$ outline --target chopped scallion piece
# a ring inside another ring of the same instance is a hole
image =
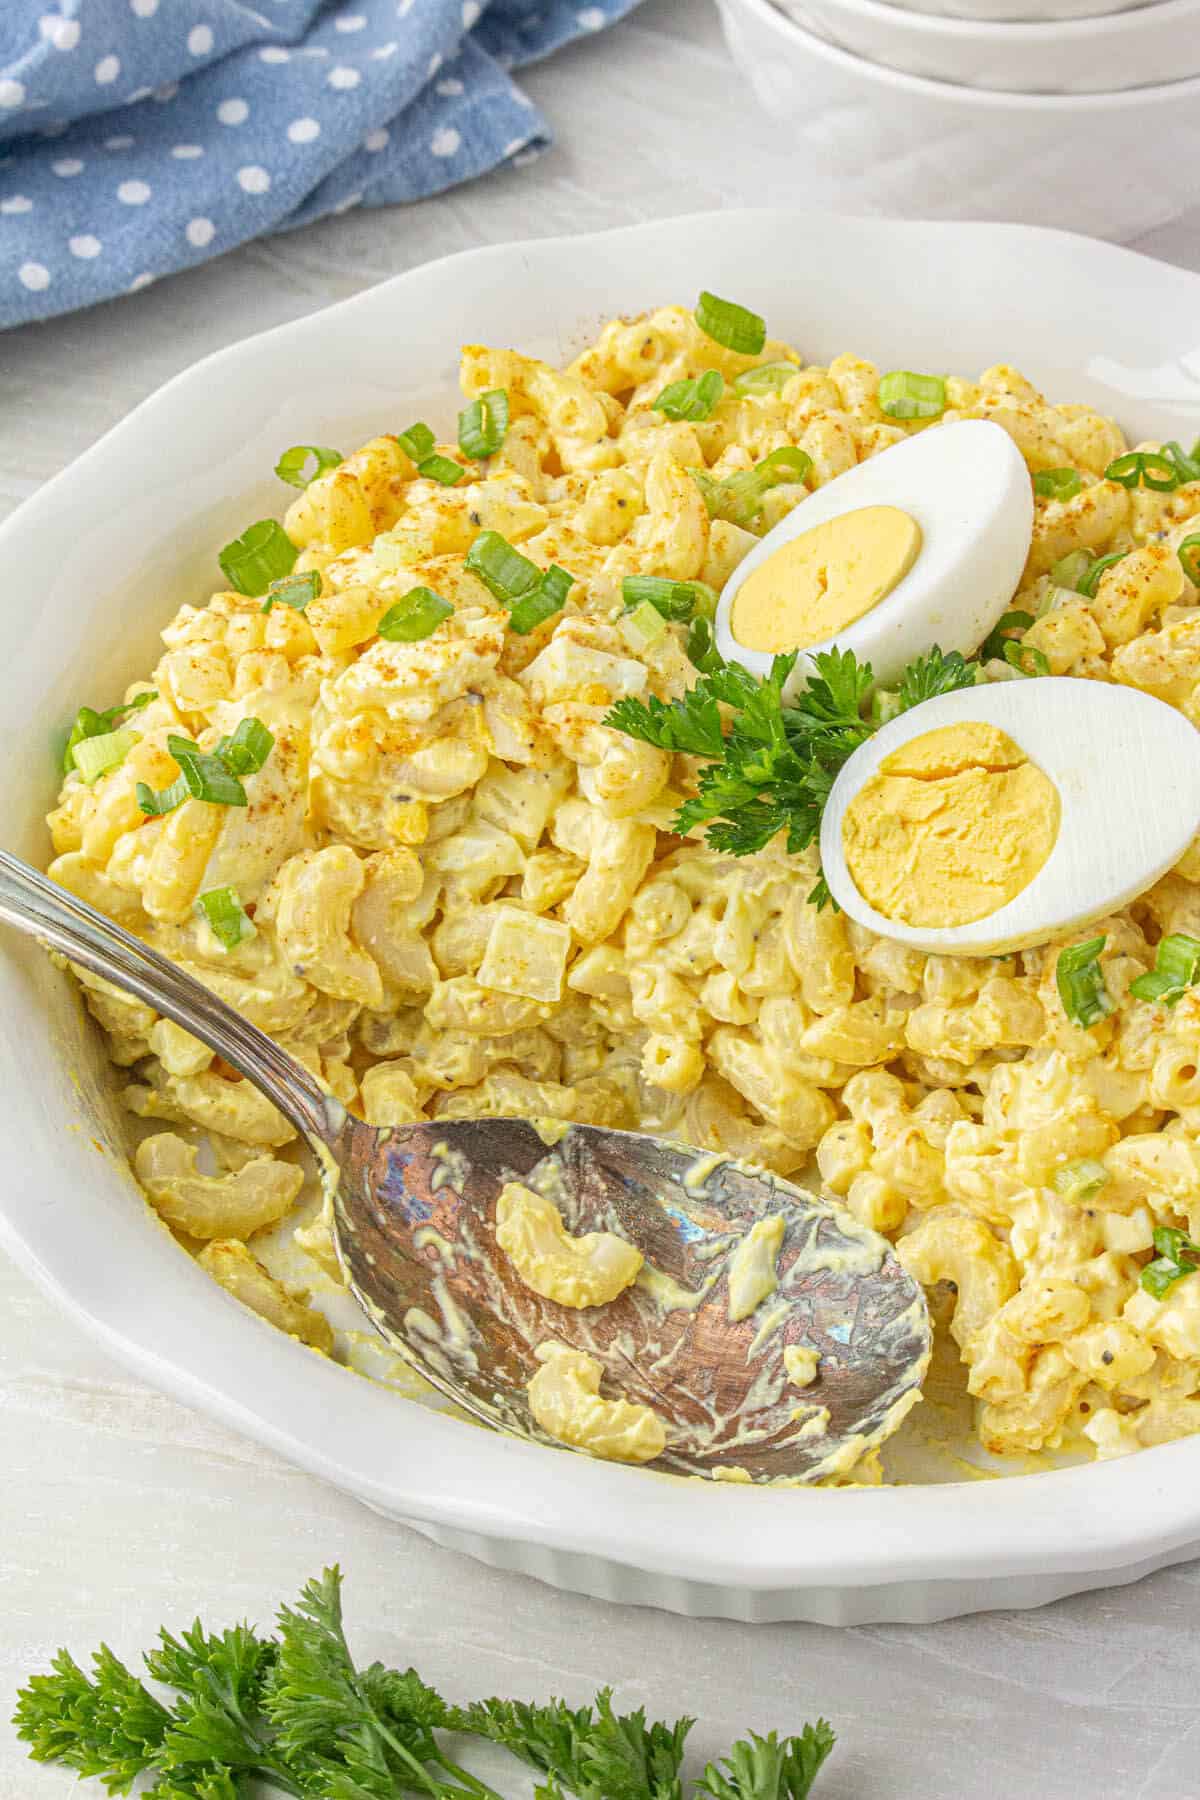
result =
[[[404,452],[414,463],[419,464],[434,452],[436,441],[435,436],[431,428],[423,422],[416,422],[397,435],[397,441]]]
[[[156,791],[143,781],[136,784],[136,798],[140,811],[147,816],[162,816],[174,810],[190,797],[190,789],[188,784],[182,775],[165,789]]]
[[[765,343],[766,331],[764,319],[748,309],[702,290],[694,315],[697,325],[706,335],[725,348],[739,354],[754,356],[761,354]]]
[[[643,601],[623,616],[621,623],[623,634],[640,647],[648,647],[662,638],[667,628],[666,620],[661,612],[648,601]]]
[[[450,458],[440,454],[433,454],[423,459],[418,466],[418,475],[423,478],[432,480],[444,486],[456,486],[465,478],[467,471],[457,462]]]
[[[1200,587],[1200,534],[1191,534],[1183,539],[1178,547],[1178,556],[1188,580],[1194,585]]]
[[[1123,559],[1127,552],[1115,552],[1097,559],[1091,563],[1087,571],[1077,583],[1077,591],[1085,597],[1095,599],[1099,582],[1105,571]]]
[[[261,609],[265,613],[269,613],[277,603],[303,613],[310,602],[322,593],[322,578],[319,571],[312,570],[299,575],[294,574],[271,583]]]
[[[1091,566],[1092,559],[1086,551],[1076,550],[1059,559],[1052,567],[1050,573],[1052,582],[1057,586],[1077,592],[1080,580],[1085,577]]]
[[[1082,477],[1077,469],[1066,467],[1038,471],[1033,478],[1034,493],[1041,497],[1064,502],[1076,497],[1082,491]]]
[[[226,951],[232,950],[245,939],[256,935],[253,923],[242,906],[235,890],[229,886],[203,892],[198,898],[197,907],[204,917],[217,940]]]
[[[1109,464],[1104,473],[1106,479],[1116,482],[1128,489],[1135,489],[1140,485],[1157,492],[1172,492],[1180,483],[1180,474],[1171,458],[1166,454],[1150,451],[1138,451],[1124,454]]]
[[[377,634],[386,641],[415,642],[430,636],[440,623],[453,614],[454,609],[450,603],[426,586],[417,586],[389,608],[377,625]]]
[[[232,589],[247,596],[258,597],[266,594],[272,582],[290,574],[299,553],[281,525],[276,520],[264,519],[253,524],[238,538],[225,546],[219,553],[218,562]]]
[[[878,387],[878,402],[881,409],[888,417],[901,420],[938,418],[946,409],[946,388],[944,378],[905,371],[893,371],[881,376]]]
[[[1114,1011],[1115,1003],[1107,988],[1099,959],[1107,940],[1103,934],[1060,951],[1056,965],[1056,981],[1059,995],[1067,1018],[1077,1026],[1086,1029]]]
[[[518,635],[525,635],[562,608],[575,578],[557,565],[552,565],[542,577],[538,588],[518,598],[512,605],[510,612],[510,629]]]
[[[724,379],[719,371],[709,370],[696,379],[686,379],[673,382],[663,389],[652,404],[652,409],[661,412],[672,421],[703,422],[709,418],[724,393]]]
[[[812,467],[811,458],[801,449],[783,448],[772,453],[752,469],[738,472],[719,481],[704,470],[689,470],[701,491],[710,517],[724,519],[746,530],[754,529],[761,515],[763,497],[768,490],[782,483],[799,483],[805,480]]]
[[[77,766],[75,753],[79,745],[86,740],[112,733],[132,713],[142,709],[158,698],[157,691],[145,690],[130,701],[100,712],[85,706],[80,708],[69,733],[62,760],[63,773],[68,774]]]
[[[1084,1158],[1058,1166],[1052,1174],[1052,1185],[1058,1194],[1078,1204],[1082,1204],[1101,1189],[1110,1179],[1110,1172],[1101,1161],[1091,1158]]]
[[[980,647],[978,659],[982,662],[1003,659],[1012,635],[1027,629],[1035,623],[1033,615],[1023,610],[1015,610],[1003,614]]]
[[[1162,938],[1157,945],[1155,968],[1135,978],[1130,984],[1130,992],[1137,998],[1174,1006],[1188,988],[1194,984],[1200,974],[1200,939],[1185,933],[1172,933]]]
[[[222,737],[214,753],[234,776],[241,776],[257,772],[263,767],[275,742],[273,734],[255,717],[242,718],[231,736]]]
[[[1177,1281],[1200,1270],[1200,1246],[1181,1229],[1172,1227],[1159,1227],[1153,1230],[1153,1245],[1159,1255],[1142,1269],[1140,1280],[1141,1286],[1156,1299],[1163,1299],[1169,1290]]]
[[[458,443],[463,454],[473,459],[483,459],[496,454],[502,446],[508,429],[510,409],[507,391],[503,389],[489,391],[478,397],[458,414]]]
[[[1180,485],[1200,480],[1200,438],[1188,454],[1177,441],[1171,441],[1163,445],[1163,453],[1169,458],[1176,470]]]
[[[507,606],[539,586],[542,580],[542,571],[538,566],[519,554],[502,535],[493,530],[483,530],[474,541],[465,559],[465,564],[485,585],[496,599]]]
[[[799,365],[784,360],[761,364],[747,370],[735,378],[733,385],[736,393],[741,396],[778,393],[799,370]]]
[[[868,717],[871,724],[876,727],[881,726],[896,717],[904,710],[899,691],[877,687],[873,690],[868,706]]]
[[[337,466],[344,460],[340,453],[326,447],[311,445],[292,446],[282,454],[274,471],[280,479],[297,488],[304,489],[329,469]],[[313,465],[310,472],[308,466],[311,458]]]
[[[1027,678],[1043,677],[1051,674],[1048,660],[1044,653],[1036,647],[1009,638],[1004,645],[1003,653],[1004,661],[1021,675]]]
[[[645,576],[628,576],[622,580],[622,596],[627,613],[644,603],[650,603],[667,621],[688,622],[697,616],[714,618],[719,595],[711,587],[700,581],[674,581],[668,578]]]
[[[689,661],[702,673],[711,674],[724,666],[724,660],[716,648],[711,623],[706,617],[696,616],[691,623],[685,648]]]
[[[113,732],[85,737],[73,747],[74,765],[87,785],[91,786],[102,775],[119,766],[136,743],[140,742],[140,734],[125,726]]]
[[[226,761],[221,747],[214,753],[203,753],[195,743],[179,736],[172,735],[167,738],[167,749],[178,764],[188,794],[211,804],[241,806],[247,805],[247,796],[241,782]]]

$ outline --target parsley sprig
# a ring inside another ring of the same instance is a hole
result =
[[[739,856],[755,853],[784,831],[789,852],[803,852],[815,839],[836,775],[849,756],[877,730],[879,722],[862,716],[874,679],[870,664],[859,664],[853,652],[834,649],[813,655],[813,676],[795,700],[785,704],[782,693],[796,661],[796,653],[774,657],[769,675],[761,679],[736,664],[721,664],[710,649],[696,684],[675,701],[626,697],[615,704],[604,724],[665,750],[708,759],[697,777],[697,793],[683,804],[671,825],[681,835],[704,823],[707,843],[722,853]],[[956,652],[945,654],[936,646],[906,669],[888,716],[975,682],[976,668]],[[830,898],[822,879],[809,897],[820,907]],[[732,710],[727,729],[721,706]]]
[[[454,1762],[438,1734],[466,1734],[497,1744],[540,1773],[539,1800],[683,1800],[682,1761],[692,1719],[647,1723],[643,1709],[620,1715],[607,1688],[587,1707],[488,1699],[457,1708],[409,1670],[354,1664],[341,1615],[341,1574],[335,1566],[307,1584],[295,1605],[280,1608],[275,1636],[261,1636],[246,1623],[212,1634],[197,1622],[176,1637],[164,1629],[144,1660],[149,1677],[175,1693],[169,1704],[160,1700],[104,1645],[95,1653],[90,1676],[62,1649],[48,1674],[34,1675],[20,1691],[13,1722],[35,1761],[57,1763],[100,1781],[110,1794],[127,1794],[135,1781],[147,1776],[150,1800],[245,1800],[260,1781],[287,1795],[316,1800],[503,1800],[501,1793]],[[689,1791],[721,1800],[804,1800],[835,1739],[823,1718],[790,1739],[751,1737],[738,1743]]]

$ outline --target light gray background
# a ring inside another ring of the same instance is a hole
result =
[[[133,1655],[164,1621],[261,1619],[328,1560],[343,1563],[355,1643],[364,1653],[417,1664],[451,1693],[562,1694],[578,1704],[607,1680],[625,1705],[701,1716],[692,1743],[707,1756],[747,1727],[790,1729],[823,1709],[842,1741],[817,1790],[822,1800],[1197,1800],[1200,1788],[1200,1563],[1032,1613],[987,1615],[930,1627],[750,1627],[682,1619],[573,1598],[442,1552],[146,1388],[109,1361],[13,1267],[0,1263],[0,1797],[66,1795],[72,1778],[30,1765],[4,1722],[16,1683],[64,1642],[87,1651],[101,1638]],[[576,47],[525,78],[558,129],[558,147],[537,164],[409,209],[358,213],[233,254],[129,299],[0,338],[0,517],[36,489],[158,385],[206,353],[432,258],[484,242],[589,230],[687,211],[804,199],[803,186],[728,60],[709,0],[652,0],[623,27]],[[1200,270],[1200,211],[1137,246]]]

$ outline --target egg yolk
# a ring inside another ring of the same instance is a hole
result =
[[[882,915],[914,927],[956,927],[984,918],[1015,898],[1044,866],[1060,831],[1061,806],[1057,787],[1005,732],[982,722],[964,722],[923,733],[884,759],[848,807],[843,822],[843,845],[848,871],[863,897]]]
[[[734,638],[744,647],[767,653],[781,653],[822,643],[862,617],[891,592],[914,564],[922,544],[921,526],[905,512],[887,505],[853,510],[814,527],[783,546],[745,579],[733,599],[729,623]]]

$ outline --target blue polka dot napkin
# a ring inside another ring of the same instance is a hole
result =
[[[158,278],[254,238],[356,207],[412,201],[441,191],[509,161],[520,163],[549,145],[549,126],[507,73],[624,16],[634,0],[226,0],[0,0],[0,328],[46,317],[143,287]]]

